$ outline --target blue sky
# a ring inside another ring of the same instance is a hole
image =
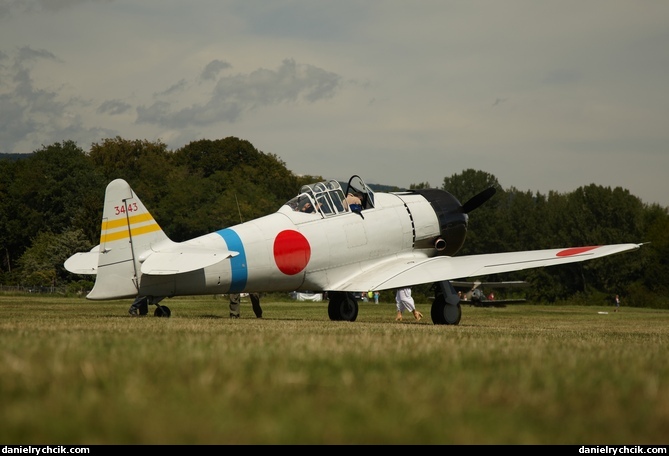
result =
[[[84,150],[105,138],[161,140],[173,150],[195,140],[234,136],[250,141],[259,150],[279,156],[293,172],[343,179],[357,173],[369,182],[406,186],[426,181],[437,188],[447,177],[471,168],[494,174],[503,187],[535,192],[567,192],[588,184],[625,188],[645,202],[669,205],[669,3],[665,1],[591,0],[508,1],[394,0],[238,0],[0,0],[0,153],[31,152],[56,141],[75,140]]]

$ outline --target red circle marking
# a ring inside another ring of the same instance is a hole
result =
[[[557,254],[558,257],[562,257],[576,255],[584,253],[597,248],[597,246],[587,246],[589,247],[584,247],[572,248],[566,249],[559,252]]]
[[[291,230],[286,230],[279,233],[275,238],[273,251],[275,262],[280,271],[287,275],[294,275],[304,270],[310,259],[311,249],[308,241],[301,233]]]

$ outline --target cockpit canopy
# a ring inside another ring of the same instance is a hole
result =
[[[357,175],[348,180],[347,191],[351,197],[357,198],[363,203],[357,206],[347,202],[347,198],[338,180],[332,179],[302,186],[298,195],[290,200],[286,203],[293,211],[307,213],[315,213],[325,217],[329,217],[335,215],[350,212],[359,212],[364,209],[373,207],[373,193]]]
[[[295,211],[310,213],[319,212],[326,216],[329,216],[345,212],[349,209],[346,206],[344,194],[339,183],[335,179],[302,186],[298,195],[285,203]]]

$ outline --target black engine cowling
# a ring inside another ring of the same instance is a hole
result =
[[[420,190],[414,190],[429,201],[438,218],[440,235],[431,241],[438,255],[443,255],[452,256],[461,248],[464,243],[466,237],[468,222],[468,215],[463,212],[461,202],[451,194],[443,190],[435,189],[422,189]]]
[[[429,201],[437,216],[440,229],[440,235],[431,241],[438,255],[453,256],[463,245],[466,237],[468,225],[468,213],[477,208],[495,194],[496,191],[494,187],[490,187],[468,200],[464,205],[460,203],[458,199],[447,191],[438,189],[418,189],[414,191],[424,197]]]

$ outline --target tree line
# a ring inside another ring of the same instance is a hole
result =
[[[87,152],[72,141],[51,144],[21,158],[0,154],[0,286],[65,286],[72,290],[90,287],[89,279],[68,273],[63,267],[64,260],[75,252],[88,250],[98,244],[105,188],[112,179],[123,178],[130,184],[170,238],[179,242],[271,213],[297,194],[301,186],[324,177],[295,175],[278,156],[257,150],[250,142],[235,137],[195,141],[175,150],[169,150],[164,143],[115,137],[93,143]],[[554,302],[567,299],[599,303],[619,293],[629,306],[668,308],[669,270],[669,211],[657,204],[646,204],[623,188],[604,187],[593,184],[566,193],[550,192],[546,194],[502,187],[494,176],[482,170],[468,169],[444,178],[439,187],[452,193],[463,203],[486,187],[493,186],[498,190],[495,196],[470,214],[470,227],[465,244],[457,255],[634,242],[649,242],[638,251],[578,264],[521,271],[483,279],[488,280],[527,280],[533,285],[523,292],[531,302]],[[378,190],[401,190],[394,186],[371,186]],[[429,182],[412,184],[411,188],[430,188]],[[416,293],[430,293],[419,286]]]

